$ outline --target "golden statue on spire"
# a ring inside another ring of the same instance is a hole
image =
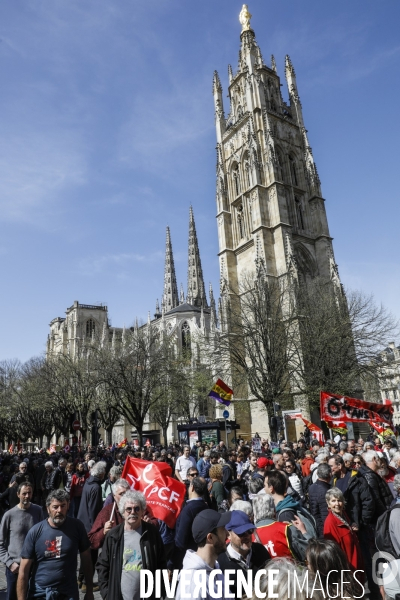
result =
[[[248,9],[248,5],[247,4],[243,4],[242,9],[239,15],[239,22],[241,23],[242,27],[242,32],[246,31],[251,29],[250,22],[252,16],[249,11]]]

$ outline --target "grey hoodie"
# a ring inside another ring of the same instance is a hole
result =
[[[201,591],[201,586],[194,595],[196,584],[194,580],[195,571],[204,570],[206,579],[206,594],[205,598],[208,600],[214,600],[209,593],[209,580],[211,572],[220,569],[218,562],[216,562],[213,570],[203,559],[199,557],[195,551],[191,550],[187,550],[183,562],[182,569],[179,574],[178,584],[175,596],[175,600],[187,600],[187,598],[191,598],[193,600],[199,600],[202,598]],[[216,595],[219,586],[221,588],[223,593],[217,595],[219,599],[225,600],[224,581],[222,572],[220,571],[214,578],[214,595]],[[186,599],[182,599],[181,592],[181,587],[182,577],[185,581],[184,588],[184,592],[187,597]]]

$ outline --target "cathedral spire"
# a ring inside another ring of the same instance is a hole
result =
[[[189,225],[189,237],[188,260],[188,283],[187,294],[190,299],[190,303],[196,306],[208,307],[206,297],[198,243],[194,218],[192,206],[190,206]]]
[[[181,282],[180,291],[180,304],[184,304],[185,302],[185,297],[183,285]]]
[[[226,129],[226,125],[224,113],[223,98],[223,92],[221,82],[217,71],[214,71],[213,80],[213,92],[215,111],[215,120],[217,132],[217,137],[219,144],[222,140],[222,137]]]
[[[170,231],[169,226],[166,229],[166,249],[165,260],[164,283],[163,301],[166,312],[177,307],[179,303],[175,271]]]

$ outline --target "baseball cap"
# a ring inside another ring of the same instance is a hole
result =
[[[255,525],[250,520],[247,514],[242,511],[238,510],[233,510],[235,511],[231,511],[231,518],[229,522],[226,526],[226,529],[235,533],[239,535],[244,533],[247,531],[255,529]]]
[[[211,509],[206,509],[197,514],[192,525],[192,530],[193,538],[196,543],[199,543],[206,538],[207,534],[211,532],[218,527],[225,527],[231,518],[231,513],[219,513]]]
[[[265,457],[259,457],[257,461],[257,466],[262,469],[268,466],[269,466],[273,465],[273,461]]]

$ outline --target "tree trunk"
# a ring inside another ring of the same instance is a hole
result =
[[[110,427],[106,428],[106,434],[107,436],[106,441],[108,446],[112,444],[112,434],[113,426],[108,426]]]
[[[167,433],[168,427],[162,427],[163,440],[163,444],[166,446],[168,445],[167,440]]]

